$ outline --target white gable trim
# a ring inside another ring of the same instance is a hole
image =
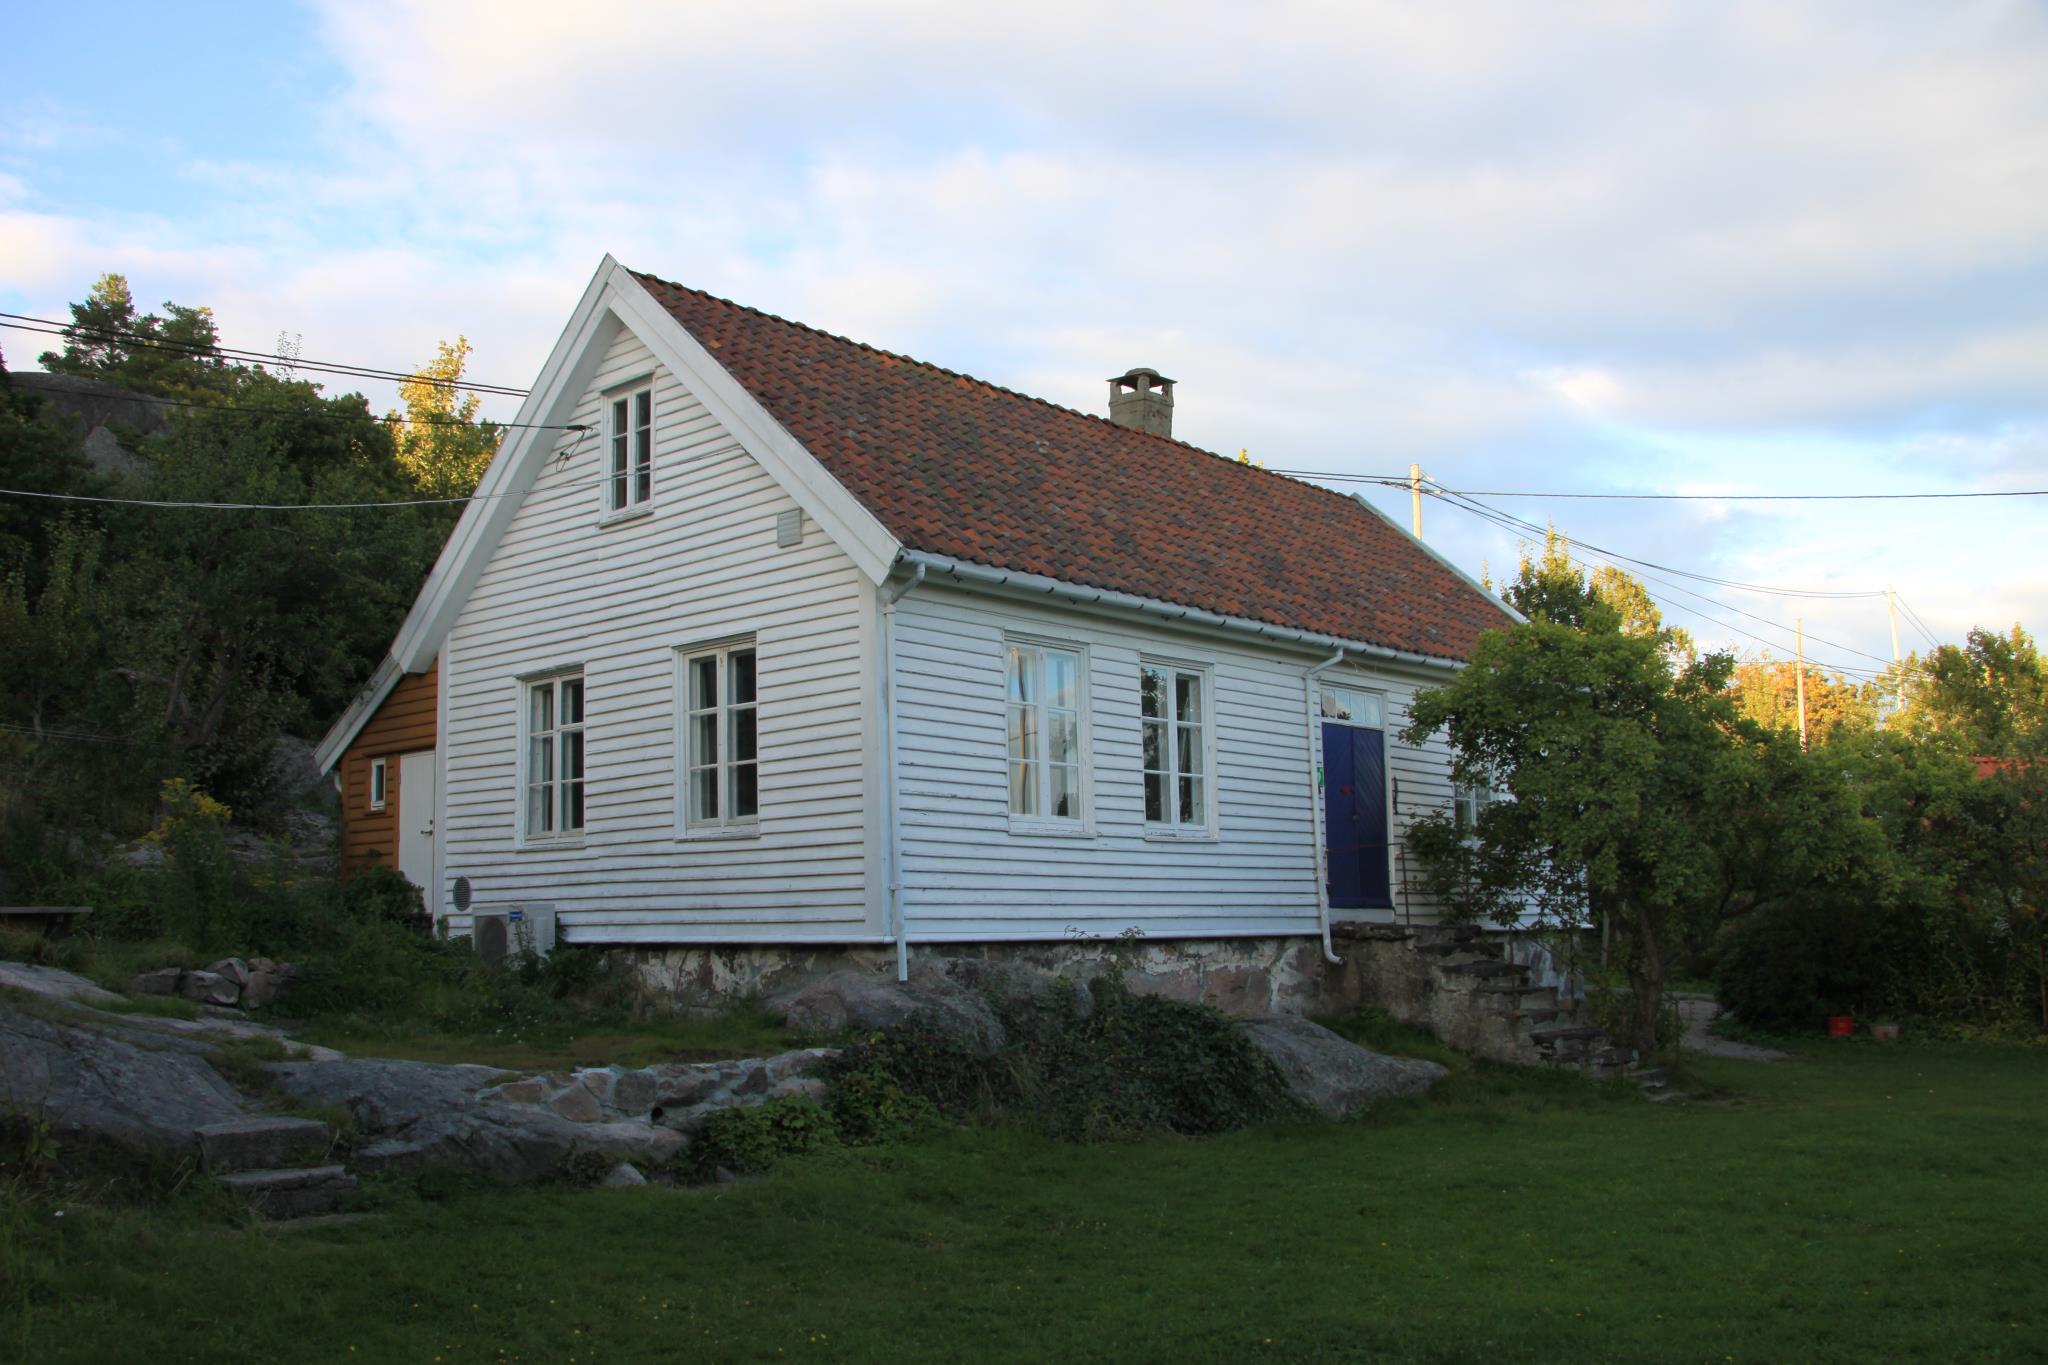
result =
[[[392,692],[404,673],[388,653],[371,677],[316,747],[314,757],[319,771],[323,776],[331,771],[354,738]]]
[[[570,449],[590,435],[560,431],[621,326],[631,329],[770,475],[876,585],[884,581],[900,547],[893,536],[613,257],[605,255],[528,395],[455,527],[379,668],[315,750],[322,772],[329,771],[404,675],[421,671],[431,663],[546,459],[570,439]]]
[[[898,541],[732,374],[625,269],[616,268],[618,282],[607,301],[622,320],[749,453],[876,585],[883,583],[901,548]]]

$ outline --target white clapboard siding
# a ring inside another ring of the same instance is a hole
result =
[[[879,933],[879,891],[869,889],[869,844],[879,837],[879,816],[867,801],[875,750],[872,586],[812,522],[798,547],[777,548],[775,518],[797,506],[628,330],[612,343],[571,419],[593,430],[564,435],[475,586],[452,631],[447,650],[445,872],[471,879],[475,906],[537,901],[555,905],[569,941],[635,942],[863,938]],[[751,634],[758,652],[761,817],[758,837],[677,837],[676,648]],[[586,706],[586,829],[576,847],[517,840],[520,677],[567,666],[584,670]],[[599,525],[608,414],[603,389],[651,373],[655,376],[655,491],[649,515]]]
[[[1317,922],[1315,827],[1302,674],[1315,658],[1082,611],[930,584],[902,599],[895,621],[904,914],[914,941],[1116,934],[1135,926],[1149,937],[1313,933]],[[1012,833],[1007,809],[1004,641],[1008,634],[1068,643],[1086,650],[1093,834],[1078,836]],[[1140,656],[1205,665],[1213,681],[1215,841],[1147,839],[1143,823],[1138,676]],[[1418,670],[1346,667],[1329,677],[1382,691],[1387,706],[1389,766],[1396,791],[1391,824],[1397,847],[1409,819],[1449,803],[1448,754],[1439,742],[1417,749],[1396,737],[1414,692],[1432,676]],[[1422,919],[1434,910],[1411,897],[1406,909]],[[1396,862],[1395,918],[1405,909]]]

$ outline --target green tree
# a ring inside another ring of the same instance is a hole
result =
[[[232,366],[221,356],[212,310],[166,303],[164,315],[137,313],[126,277],[112,272],[99,277],[85,302],[71,304],[72,322],[66,327],[63,351],[42,353],[40,360],[45,370],[96,379],[140,392],[169,395],[216,392],[232,387],[244,367]]]
[[[39,398],[17,388],[0,362],[0,487],[36,494],[91,494],[105,491],[82,454],[75,427],[49,411]],[[66,505],[43,497],[0,497],[0,574],[16,567],[27,571],[29,589],[40,588],[54,535]]]
[[[480,401],[475,394],[464,395],[452,385],[461,379],[472,348],[464,336],[453,343],[440,343],[436,358],[420,368],[399,390],[406,410],[389,416],[396,429],[397,459],[423,494],[430,497],[463,497],[473,492],[496,450],[502,432],[495,425],[478,421]]]
[[[1844,734],[1869,732],[1878,726],[1880,693],[1875,683],[1855,684],[1843,675],[1805,666],[1806,715],[1810,743],[1823,746]],[[1773,659],[1766,651],[1759,658],[1740,661],[1731,673],[1730,688],[1738,709],[1743,716],[1766,728],[1794,733],[1799,729],[1798,683],[1800,670],[1797,661]]]
[[[446,521],[431,508],[385,506],[329,510],[225,510],[147,507],[117,508],[109,524],[125,555],[110,577],[127,616],[113,643],[116,664],[152,723],[164,726],[187,759],[187,773],[226,793],[252,780],[279,729],[313,729],[338,710],[381,654],[445,534]],[[397,463],[390,427],[370,414],[360,395],[326,400],[309,384],[245,369],[221,407],[185,411],[145,448],[151,462],[134,491],[169,502],[256,504],[280,508],[399,502],[417,494]]]
[[[1502,599],[1524,615],[1583,629],[1613,629],[1630,636],[1655,639],[1678,659],[1690,660],[1698,654],[1692,638],[1684,629],[1666,627],[1659,609],[1640,580],[1612,565],[1599,566],[1590,573],[1571,557],[1569,542],[1551,526],[1540,549],[1525,542],[1521,548],[1518,576],[1501,591]]]
[[[1902,672],[1901,704],[1892,724],[1902,732],[1970,754],[1989,756],[2042,755],[2048,752],[2048,662],[2029,633],[2017,622],[2008,633],[1972,628],[1963,645],[1942,645],[1924,657],[1912,658]]]
[[[1536,607],[1529,622],[1487,633],[1453,681],[1417,695],[1404,738],[1417,745],[1442,730],[1449,738],[1457,781],[1508,793],[1482,810],[1470,838],[1445,814],[1411,825],[1410,846],[1419,856],[1428,888],[1468,916],[1512,924],[1528,914],[1559,925],[1606,924],[1613,932],[1632,991],[1633,1043],[1646,1052],[1655,1046],[1672,943],[1684,920],[1711,913],[1726,897],[1718,851],[1701,834],[1741,801],[1752,774],[1724,688],[1731,660],[1720,654],[1679,666],[1663,633],[1624,634],[1620,613],[1550,564],[1535,561],[1508,594]]]

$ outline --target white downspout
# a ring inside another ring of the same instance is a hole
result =
[[[895,945],[898,981],[909,980],[908,944],[902,900],[901,853],[899,831],[897,776],[897,733],[894,688],[895,663],[893,622],[897,602],[924,582],[928,568],[919,562],[911,576],[900,585],[881,589],[881,635],[884,857],[886,874],[888,931]]]
[[[1339,963],[1343,960],[1334,952],[1329,899],[1322,766],[1318,759],[1317,717],[1319,708],[1317,678],[1320,673],[1343,662],[1348,651],[1340,647],[1331,657],[1310,667],[1304,674],[1305,722],[1311,803],[1314,833],[1315,877],[1319,927],[1323,956],[1328,963]]]

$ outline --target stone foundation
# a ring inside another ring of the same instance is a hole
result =
[[[1208,1004],[1233,1015],[1322,1013],[1348,1009],[1341,969],[1323,961],[1318,938],[1278,937],[1122,941],[1080,938],[1055,942],[914,944],[909,955],[913,975],[952,959],[997,960],[1083,981],[1102,974],[1120,957],[1128,961],[1127,981],[1133,991]],[[616,949],[645,989],[683,1009],[717,1010],[751,998],[773,1007],[785,1004],[808,984],[838,970],[853,968],[894,976],[895,950],[887,946],[681,946]]]

